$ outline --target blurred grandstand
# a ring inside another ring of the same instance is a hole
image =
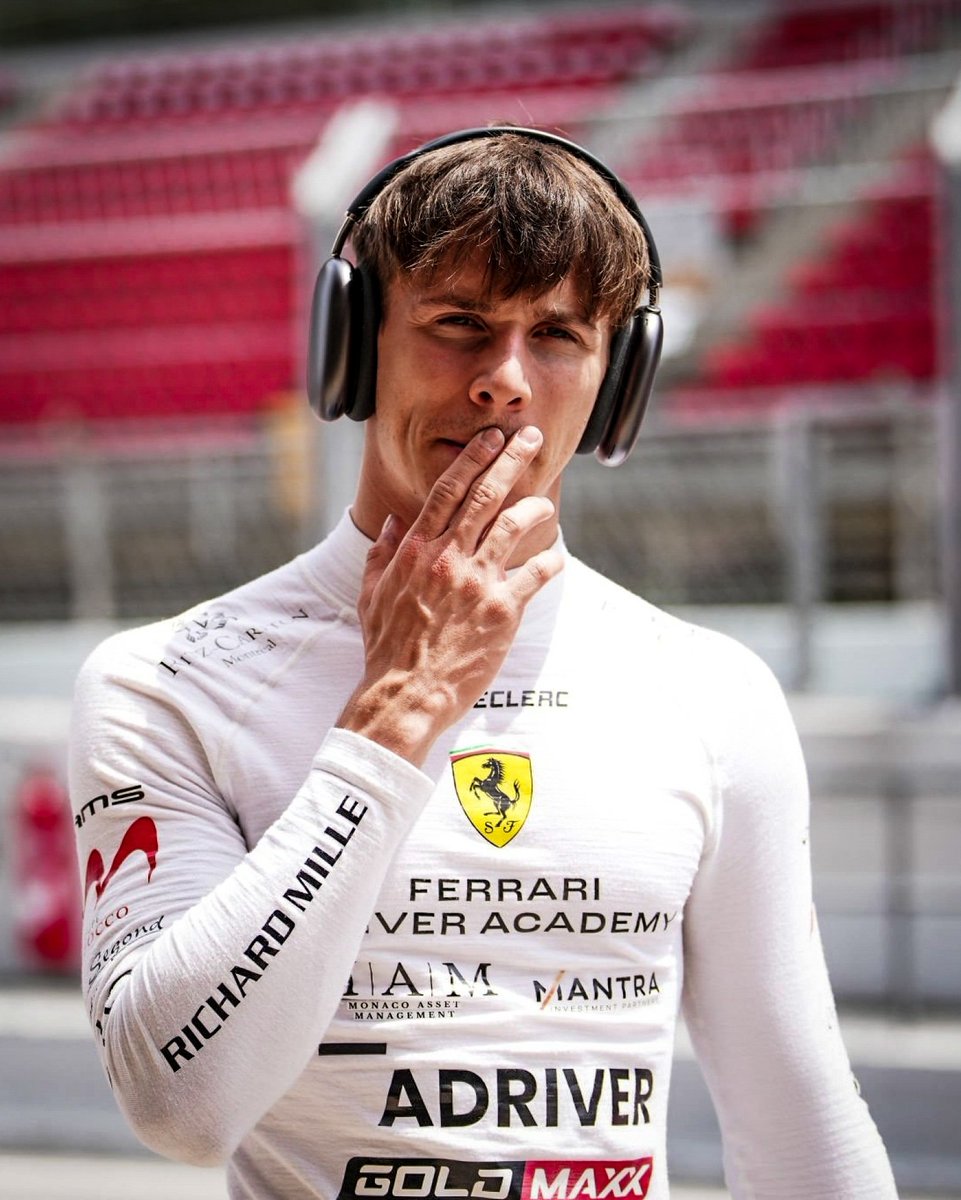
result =
[[[78,615],[135,618],[171,611],[276,564],[330,521],[305,479],[320,432],[306,427],[301,405],[303,296],[319,251],[291,205],[292,178],[338,111],[371,96],[390,107],[394,131],[369,169],[436,133],[497,118],[559,129],[595,148],[631,183],[653,224],[666,265],[665,307],[670,341],[655,417],[641,453],[615,480],[581,472],[565,521],[570,544],[628,585],[665,604],[937,601],[939,572],[934,482],[936,182],[925,134],[961,63],[961,4],[956,0],[701,3],[675,0],[666,4],[516,6],[438,20],[409,9],[395,21],[250,32],[56,55],[11,55],[0,76],[6,126],[0,151],[0,445],[4,463],[0,620],[52,619]],[[792,673],[802,683],[808,669],[800,650]]]
[[[624,583],[665,604],[937,601],[939,572],[933,463],[936,383],[936,180],[925,131],[958,72],[961,19],[959,0],[699,3],[677,0],[665,4],[526,6],[438,19],[408,10],[392,23],[299,27],[47,55],[21,53],[0,64],[5,123],[0,153],[0,446],[4,464],[0,620],[51,619],[80,615],[137,618],[174,610],[275,564],[318,532],[318,507],[303,479],[317,439],[301,411],[303,296],[318,254],[291,202],[293,177],[338,111],[371,96],[390,107],[394,130],[369,168],[443,130],[500,119],[559,129],[597,150],[631,183],[653,224],[666,265],[665,308],[671,340],[654,419],[640,454],[616,479],[581,472],[565,522],[570,543]],[[800,454],[814,470],[784,471]]]
[[[0,555],[0,621],[138,620],[175,611],[276,565],[332,522],[330,479],[356,431],[323,429],[308,417],[302,391],[305,296],[338,214],[354,190],[331,132],[352,112],[376,100],[383,127],[352,150],[359,182],[394,155],[450,128],[503,120],[558,129],[591,147],[632,185],[655,231],[665,269],[664,305],[669,340],[653,412],[634,458],[614,473],[576,462],[566,495],[565,535],[576,552],[657,603],[689,609],[757,646],[791,689],[876,694],[926,704],[947,691],[938,445],[944,379],[940,185],[927,134],[961,67],[961,0],[740,0],[727,4],[671,0],[655,4],[472,6],[469,16],[401,13],[125,42],[88,42],[0,55]],[[330,200],[326,224],[294,204],[298,174],[309,158]],[[856,657],[865,629],[878,629],[871,651]]]

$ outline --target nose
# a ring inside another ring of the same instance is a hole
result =
[[[522,334],[506,333],[492,340],[483,350],[469,389],[470,399],[481,407],[498,410],[503,409],[519,410],[527,406],[531,399],[532,394],[526,358],[525,340]]]

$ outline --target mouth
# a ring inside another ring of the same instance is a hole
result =
[[[437,444],[450,448],[459,452],[465,448],[477,434],[488,428],[499,428],[504,435],[505,443],[509,441],[516,431],[515,429],[506,429],[497,425],[490,425],[473,430],[464,437],[439,437],[435,439]]]
[[[454,464],[463,451],[467,443],[459,439],[446,437],[438,437],[433,440],[433,453],[437,454],[443,470]]]

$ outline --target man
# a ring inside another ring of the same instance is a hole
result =
[[[883,1149],[849,1072],[812,915],[803,763],[782,696],[767,670],[736,643],[668,617],[591,572],[565,552],[557,527],[562,477],[607,380],[612,345],[638,305],[649,270],[642,231],[602,173],[564,147],[508,131],[424,152],[394,174],[359,215],[352,244],[378,292],[375,394],[354,506],[324,543],[274,572],[179,618],[110,639],[87,663],[78,686],[72,776],[85,887],[85,991],[116,1097],[142,1140],[162,1153],[199,1164],[226,1161],[232,1197],[667,1198],[665,1127],[675,1021],[681,1004],[723,1126],[727,1180],[734,1197],[884,1198],[896,1195]]]

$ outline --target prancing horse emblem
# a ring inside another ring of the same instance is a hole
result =
[[[528,754],[488,749],[482,749],[451,755],[451,762],[456,793],[463,809],[474,828],[491,844],[502,848],[517,834],[527,818],[532,800],[533,784],[530,758]]]
[[[475,776],[471,782],[470,789],[473,793],[481,793],[489,798],[494,807],[492,811],[483,815],[488,816],[499,815],[495,828],[503,824],[505,817],[512,806],[516,805],[520,798],[520,790],[517,780],[513,782],[514,797],[510,797],[501,789],[500,785],[504,778],[504,765],[498,758],[490,757],[481,765],[490,773],[483,779]]]

